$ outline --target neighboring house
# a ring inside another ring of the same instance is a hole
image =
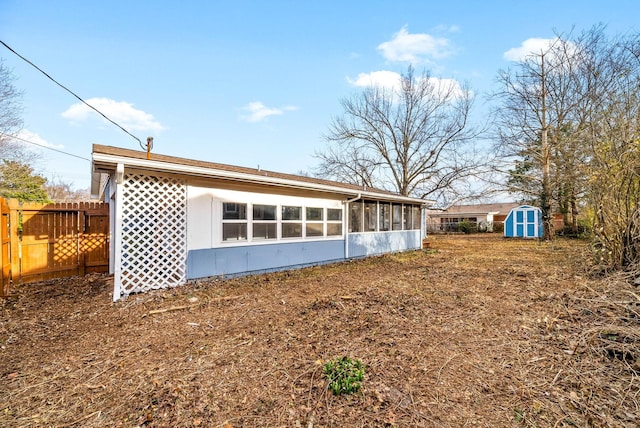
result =
[[[109,202],[111,218],[110,272],[114,274],[114,300],[131,293],[180,285],[189,280],[218,276],[232,276],[302,267],[391,252],[420,249],[425,235],[425,211],[433,202],[384,191],[313,178],[160,155],[94,144],[92,164],[93,171],[92,194]]]
[[[440,232],[457,231],[459,223],[466,222],[473,224],[481,231],[493,231],[496,224],[502,224],[511,210],[521,204],[515,203],[494,203],[490,204],[458,205],[452,206],[445,210],[438,211],[434,210],[429,210],[427,214],[427,230],[430,232]]]
[[[445,210],[427,210],[427,233],[450,232],[456,232],[460,231],[460,224],[464,222],[470,224],[473,230],[484,232],[503,232],[503,228],[508,216],[512,210],[523,205],[511,201],[506,203],[477,204],[473,205],[458,205],[452,206]],[[563,216],[559,213],[555,213],[553,217],[554,230],[559,231],[563,229]]]

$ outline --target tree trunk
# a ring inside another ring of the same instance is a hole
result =
[[[551,191],[550,168],[551,157],[550,154],[550,147],[548,141],[548,130],[546,117],[547,113],[546,102],[546,84],[545,63],[544,52],[541,56],[541,139],[542,161],[542,183],[541,206],[543,221],[543,234],[542,239],[549,240],[553,239],[553,228],[551,206]]]

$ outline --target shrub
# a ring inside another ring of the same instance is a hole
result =
[[[470,234],[474,228],[472,223],[467,221],[463,221],[458,223],[458,228],[460,232],[464,232],[466,234]]]

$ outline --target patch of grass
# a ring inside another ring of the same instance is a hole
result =
[[[524,420],[524,414],[523,410],[519,408],[515,408],[514,411],[514,418],[516,422],[523,422]]]
[[[336,358],[327,362],[324,367],[324,373],[329,381],[329,388],[335,395],[356,393],[360,390],[364,376],[365,366],[360,360],[353,360],[347,356],[340,358]]]

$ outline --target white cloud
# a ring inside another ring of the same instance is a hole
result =
[[[36,133],[23,129],[16,136],[19,141],[21,140],[27,142],[34,143],[35,145],[47,148],[51,148],[59,150],[64,149],[64,145],[60,144],[54,144],[50,143],[41,137]]]
[[[431,77],[429,79],[432,84],[436,87],[439,94],[441,96],[454,99],[462,98],[465,93],[461,85],[457,80],[448,78],[442,79]]]
[[[383,70],[369,73],[360,73],[356,79],[347,78],[348,83],[354,86],[361,87],[379,87],[391,90],[397,93],[401,88],[401,74],[390,71]],[[437,93],[441,96],[448,94],[453,98],[459,98],[463,96],[464,92],[459,82],[454,79],[442,79],[434,77],[429,77],[429,83],[435,88]],[[420,81],[421,77],[417,77],[416,80]]]
[[[262,121],[271,116],[278,115],[282,115],[286,111],[293,111],[299,109],[294,106],[285,106],[280,108],[266,107],[262,102],[258,101],[254,101],[249,103],[241,109],[249,114],[241,116],[243,120],[253,123]]]
[[[361,87],[371,87],[376,86],[395,90],[400,89],[400,83],[401,75],[395,72],[384,70],[376,71],[369,73],[360,73],[356,79],[347,78],[348,83],[354,86]]]
[[[92,98],[85,101],[90,105],[94,107],[106,116],[129,131],[149,131],[158,132],[166,129],[152,115],[141,110],[136,109],[131,103],[104,98]],[[101,118],[99,114],[81,102],[70,106],[67,110],[62,113],[63,117],[75,122],[82,122],[94,117]]]
[[[377,48],[387,60],[395,62],[409,62],[414,63],[427,62],[431,59],[436,59],[443,58],[451,54],[452,50],[449,40],[445,38],[437,37],[424,33],[409,34],[405,25],[391,40],[380,44]]]
[[[539,55],[543,52],[547,51],[552,45],[558,41],[558,38],[545,39],[543,38],[529,38],[523,42],[519,47],[508,49],[502,56],[507,60],[516,62],[525,60],[527,57]]]

